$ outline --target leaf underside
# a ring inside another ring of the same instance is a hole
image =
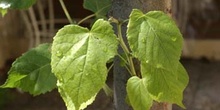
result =
[[[107,74],[106,62],[115,56],[117,52],[117,48],[118,42],[110,24],[106,21],[100,19],[100,20],[96,21],[91,30],[75,25],[68,25],[63,28],[58,32],[54,38],[52,49],[52,70],[58,78],[58,83],[57,85],[62,97],[66,103],[68,109],[74,106],[76,110],[84,108],[88,105],[84,103],[90,99],[94,99],[95,96],[104,85],[106,80]]]
[[[50,91],[55,88],[56,88],[56,82],[57,80],[53,73],[51,73],[51,67],[50,65],[51,61],[50,44],[43,44],[27,52],[20,57],[16,59],[17,60],[13,63],[11,68],[10,69],[8,78],[5,84],[0,87],[5,88],[14,88],[16,87],[21,89],[21,90],[29,92],[30,94],[37,95]]]

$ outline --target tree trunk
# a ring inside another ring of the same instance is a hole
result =
[[[115,18],[119,20],[127,20],[133,8],[134,9],[139,9],[143,11],[145,13],[149,11],[156,10],[160,10],[165,12],[170,15],[171,15],[171,0],[113,0],[113,3],[112,8],[109,12],[109,16],[113,16]],[[114,88],[114,98],[115,110],[131,110],[131,108],[126,102],[126,83],[130,76],[127,70],[124,68],[120,66],[120,60],[119,58],[115,58],[114,63]],[[152,110],[172,110],[172,105],[167,103],[154,103],[154,104],[151,109]],[[126,40],[126,36],[127,24],[123,24],[122,29],[123,38]],[[118,51],[120,55],[123,52],[121,48],[120,47]],[[138,68],[140,67],[135,67]]]

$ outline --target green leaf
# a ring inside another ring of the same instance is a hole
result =
[[[147,90],[152,98],[157,101],[162,102],[176,103],[182,107],[185,107],[182,103],[182,95],[185,88],[188,82],[188,76],[184,68],[179,62],[182,47],[182,43],[183,39],[181,34],[178,28],[173,20],[168,16],[162,12],[158,11],[151,11],[144,15],[141,11],[134,9],[131,14],[128,25],[127,35],[128,37],[128,41],[132,51],[132,54],[136,57],[141,61],[141,71],[142,77],[146,79]]]
[[[84,5],[83,3],[84,8],[89,10],[95,13],[98,18],[102,17],[106,18],[104,17],[108,12],[111,7],[112,3],[112,1],[110,0],[84,0]]]
[[[178,28],[175,24],[171,18],[162,12],[158,11],[152,11],[146,14],[144,14],[140,11],[136,9],[137,10],[133,10],[130,16],[128,27],[127,35],[128,37],[128,41],[132,51],[132,54],[140,60],[140,61],[145,62],[154,66],[160,66],[167,69],[176,69],[180,58],[183,38]]]
[[[7,9],[4,9],[0,8],[0,12],[3,17],[4,17],[7,12]]]
[[[8,78],[5,84],[0,87],[3,88],[12,88],[17,87],[24,91],[26,91],[30,93],[30,94],[37,95],[50,91],[56,87],[56,78],[52,72],[51,74],[51,68],[50,63],[51,61],[50,44],[43,44],[27,52],[20,57],[16,59],[16,60],[12,65],[11,69],[10,69]]]
[[[164,102],[175,103],[184,108],[185,108],[183,104],[182,103],[183,95],[183,91],[186,87],[189,79],[186,71],[180,62],[178,65],[178,69],[176,70],[170,70],[162,68],[155,67],[146,63],[142,63],[141,66],[142,70],[141,71],[146,74],[144,76],[146,79],[147,88],[153,99],[160,102]]]
[[[141,79],[136,76],[134,76],[130,78],[127,83],[127,92],[130,103],[134,110],[149,110],[152,105],[153,101],[148,92],[145,84],[145,79]]]
[[[75,25],[68,25],[58,31],[58,32],[54,38],[52,49],[52,70],[58,78],[59,82],[58,87],[61,94],[68,108],[75,106],[76,110],[80,109],[83,103],[87,102],[90,99],[95,96],[104,85],[106,80],[107,75],[107,71],[106,62],[108,61],[116,55],[117,51],[118,42],[110,24],[106,21],[100,19],[96,21],[91,30]]]
[[[37,0],[0,0],[0,8],[5,9],[9,9],[7,8],[14,9],[26,9],[32,6],[36,1]]]
[[[32,6],[36,1],[37,0],[0,0],[0,11],[3,17],[5,14],[6,14],[8,9],[26,9]]]

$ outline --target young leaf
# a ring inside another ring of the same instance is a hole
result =
[[[112,0],[84,0],[84,5],[83,3],[84,8],[89,10],[95,13],[98,18],[101,17],[105,16],[111,7],[112,2],[110,1]]]
[[[171,18],[162,12],[158,11],[152,11],[146,14],[144,14],[140,11],[136,9],[134,10],[133,10],[130,16],[128,27],[127,35],[128,37],[128,41],[132,51],[132,54],[140,60],[140,61],[145,62],[154,66],[160,66],[167,69],[176,69],[179,62],[182,46],[182,36],[179,30]]]
[[[106,62],[112,58],[116,55],[117,51],[118,42],[110,24],[106,21],[99,19],[101,20],[97,20],[90,31],[86,28],[81,27],[76,25],[70,25],[66,26],[59,31],[54,38],[52,49],[52,70],[58,78],[59,82],[58,87],[61,94],[68,107],[74,105],[76,110],[80,109],[81,105],[86,102],[90,99],[95,96],[104,85],[106,80],[107,73]]]
[[[127,92],[130,103],[134,110],[149,110],[152,105],[152,103],[153,101],[148,92],[145,84],[144,79],[141,79],[135,76],[134,76],[130,78],[127,83]]]
[[[8,8],[15,9],[26,9],[32,6],[36,1],[37,0],[0,0],[0,8],[5,9],[6,9],[6,6],[8,10]]]
[[[11,69],[10,69],[8,78],[5,84],[0,87],[3,88],[12,88],[17,87],[24,91],[26,91],[30,93],[30,94],[37,95],[50,91],[56,87],[56,78],[52,72],[51,74],[51,68],[50,63],[51,61],[50,44],[43,44],[27,52],[20,57],[16,59],[16,60],[12,65]]]

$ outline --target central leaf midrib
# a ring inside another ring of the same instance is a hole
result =
[[[91,33],[89,33],[88,37],[87,41],[88,39],[88,43],[87,43],[85,56],[86,56],[83,63],[84,66],[83,67],[82,76],[81,74],[78,86],[80,89],[77,90],[77,101],[79,105],[80,102],[79,101],[80,97],[79,96],[81,88],[81,83],[82,85],[83,81],[82,79],[85,73],[84,73],[86,68],[87,62],[87,58],[89,54],[88,55],[89,51],[88,51],[90,47],[91,37]],[[80,93],[83,95],[83,99],[85,99],[84,93]]]
[[[172,62],[171,64],[170,59],[165,51],[165,50],[162,45],[161,47],[162,44],[160,38],[155,31],[154,27],[153,27],[149,21],[147,19],[147,22],[150,28],[154,34],[155,35],[154,38],[157,38],[158,42],[159,40],[159,45],[161,45],[158,47],[162,48],[163,52],[168,60],[170,65],[172,65]],[[156,41],[153,41],[153,45],[154,43]],[[155,47],[154,45],[153,47]],[[152,53],[154,53],[153,51]],[[148,16],[148,18],[149,18],[149,17]],[[152,18],[152,20],[153,20],[153,19]],[[156,65],[155,64],[155,66],[156,66]],[[167,66],[167,65],[166,64],[166,66]]]

